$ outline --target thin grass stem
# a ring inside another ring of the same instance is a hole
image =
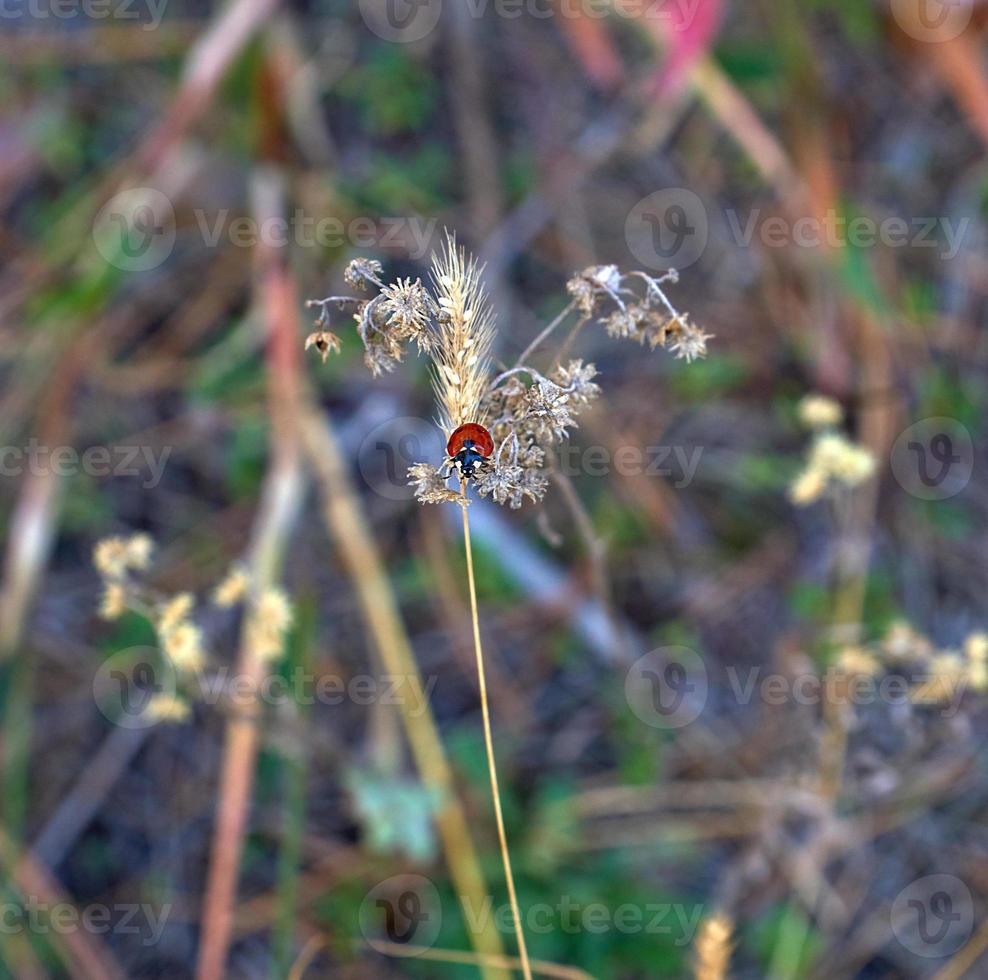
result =
[[[515,887],[501,804],[495,758],[487,692],[484,660],[480,635],[478,611],[469,521],[466,500],[466,481],[460,484],[464,500],[461,507],[476,661],[488,768],[502,859],[513,918],[522,971],[526,980],[531,980],[532,975]]]

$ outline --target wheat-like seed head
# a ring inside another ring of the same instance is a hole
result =
[[[439,422],[447,436],[460,425],[469,422],[483,423],[481,404],[488,387],[490,370],[490,352],[496,330],[493,312],[481,280],[481,270],[473,258],[468,258],[463,249],[457,248],[454,236],[448,236],[442,254],[433,256],[432,273],[439,310],[436,345],[433,355],[435,373],[433,381],[440,412]]]
[[[726,914],[718,913],[707,918],[702,925],[696,943],[694,954],[695,963],[694,970],[695,980],[726,980],[732,949],[731,939],[733,928],[732,920]]]

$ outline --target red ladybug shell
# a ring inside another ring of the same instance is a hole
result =
[[[494,452],[494,443],[492,437],[486,428],[476,423],[467,423],[458,427],[450,436],[447,445],[448,456],[453,457],[464,448],[465,443],[469,440],[473,442],[476,451],[486,458]]]

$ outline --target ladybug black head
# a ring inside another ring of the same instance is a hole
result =
[[[473,477],[477,468],[482,467],[488,458],[477,450],[473,441],[468,439],[463,446],[450,460],[458,467],[463,478],[468,479]]]

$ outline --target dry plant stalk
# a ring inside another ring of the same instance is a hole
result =
[[[247,570],[258,602],[245,618],[238,664],[238,674],[259,682],[268,668],[273,647],[264,622],[275,609],[264,609],[261,599],[276,586],[290,535],[296,521],[305,487],[297,425],[299,397],[298,356],[293,334],[296,328],[296,297],[293,278],[276,251],[265,248],[258,253],[259,298],[267,320],[268,401],[272,427],[269,434],[271,455],[262,504],[254,523]],[[224,975],[232,932],[234,906],[258,748],[260,705],[255,702],[249,710],[235,712],[228,721],[207,888],[203,906],[203,934],[197,970],[199,980],[217,980]],[[274,171],[261,171],[255,177],[251,192],[259,218],[280,214],[283,209],[281,177]]]
[[[705,920],[698,935],[694,952],[694,980],[726,980],[732,951],[732,941],[733,923],[727,915],[722,913],[716,913]]]
[[[544,471],[550,453],[576,423],[575,417],[599,395],[595,367],[580,360],[562,361],[582,327],[595,318],[611,336],[662,346],[688,362],[705,355],[708,335],[672,306],[661,284],[676,281],[675,271],[657,279],[639,271],[623,276],[615,266],[592,266],[566,284],[571,302],[532,341],[513,367],[490,379],[490,356],[495,336],[495,319],[481,280],[481,270],[448,235],[443,252],[432,263],[433,292],[419,280],[399,279],[389,286],[383,282],[380,262],[360,258],[349,264],[343,279],[356,290],[377,289],[372,299],[334,295],[306,304],[319,309],[316,328],[304,342],[326,359],[342,342],[331,329],[333,310],[352,309],[368,367],[375,376],[395,368],[411,343],[431,357],[439,425],[447,439],[448,456],[441,467],[422,461],[408,470],[417,498],[424,503],[454,502],[461,507],[477,673],[489,777],[501,853],[522,971],[527,980],[532,977],[501,804],[480,630],[466,487],[470,480],[478,494],[517,509],[525,499],[541,502],[549,483]],[[576,322],[547,375],[530,364],[531,357],[558,327],[571,318]],[[448,484],[454,475],[460,480],[458,490]]]
[[[434,366],[434,388],[440,409],[440,425],[448,435],[467,423],[482,423],[481,401],[488,384],[489,354],[494,334],[494,317],[480,282],[478,269],[450,239],[444,254],[432,263],[438,302],[438,326],[436,344],[431,346]],[[481,639],[467,504],[466,481],[462,479],[460,501],[471,608],[473,636],[488,770],[500,849],[522,971],[526,980],[532,976],[515,884],[500,797]]]
[[[435,817],[453,882],[462,903],[480,907],[487,895],[466,817],[455,792],[452,772],[430,709],[420,714],[410,709],[413,703],[428,703],[415,659],[379,552],[353,488],[329,416],[311,406],[302,415],[300,422],[304,446],[323,496],[323,517],[328,530],[338,545],[356,589],[363,616],[387,672],[407,678],[416,697],[399,699],[398,706],[417,768],[424,783],[435,791],[442,803]],[[497,965],[504,955],[499,933],[490,920],[470,933],[484,979],[495,980],[506,975]]]

